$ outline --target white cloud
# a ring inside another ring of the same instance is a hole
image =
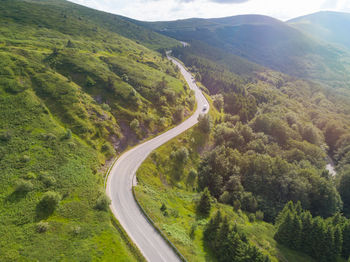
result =
[[[181,19],[195,17],[201,17],[205,18],[231,16],[241,14],[261,14],[271,16],[283,20],[285,20],[326,9],[341,11],[350,11],[350,0],[131,0],[71,0],[71,1],[101,10],[129,17],[140,20],[152,21]]]

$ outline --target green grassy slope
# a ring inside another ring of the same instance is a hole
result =
[[[152,49],[165,48],[169,48],[178,45],[177,41],[156,33],[130,22],[126,21],[123,17],[92,9],[63,0],[27,0],[19,1],[3,0],[0,9],[1,13],[1,17],[6,18],[7,21],[14,21],[21,26],[26,26],[53,29],[64,34],[85,36],[94,38],[105,39],[103,35],[103,31],[109,31],[121,35],[138,42]]]
[[[6,139],[2,139],[0,143],[1,154],[0,161],[1,174],[0,179],[1,191],[0,222],[0,252],[2,261],[57,261],[77,259],[76,261],[107,260],[117,256],[126,261],[137,261],[134,256],[111,223],[109,214],[103,211],[99,211],[94,208],[100,193],[100,176],[95,172],[99,167],[96,153],[82,141],[76,137],[64,139],[66,131],[48,111],[46,106],[38,98],[32,90],[27,90],[17,94],[8,94],[1,86],[0,93],[0,116],[1,134],[6,133]],[[57,191],[62,197],[61,203],[53,214],[40,211],[38,204],[45,191]],[[16,183],[23,180],[28,181],[34,188],[28,193],[15,191]],[[46,233],[37,233],[37,223],[45,220],[49,225]]]
[[[195,101],[176,68],[160,54],[147,48],[143,44],[156,49],[173,45],[175,41],[122,21],[117,17],[63,1],[15,1],[1,1],[0,12],[0,223],[0,261],[116,261],[133,261],[142,260],[142,256],[129,241],[119,226],[111,222],[111,216],[107,210],[99,210],[97,206],[104,194],[103,181],[106,161],[138,141],[172,126],[191,112]],[[39,203],[49,190],[59,194],[60,202],[53,210]],[[116,33],[127,35],[129,27],[131,40]]]

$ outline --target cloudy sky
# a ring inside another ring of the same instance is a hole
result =
[[[70,1],[104,11],[129,17],[140,20],[151,21],[168,20],[172,20],[196,17],[208,18],[213,17],[221,17],[242,14],[259,14],[268,15],[283,20],[288,20],[288,19],[322,10],[332,10],[337,11],[350,12],[350,0],[70,0]]]

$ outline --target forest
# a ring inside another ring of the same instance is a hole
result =
[[[343,89],[333,89],[314,82],[293,77],[258,66],[229,54],[224,56],[222,51],[195,41],[190,46],[174,48],[173,54],[184,62],[195,76],[197,81],[203,84],[203,89],[212,98],[212,105],[217,113],[199,117],[198,131],[193,133],[193,138],[182,139],[182,145],[187,145],[188,152],[195,148],[196,152],[190,153],[184,160],[178,159],[177,163],[153,172],[163,175],[169,173],[168,182],[181,190],[196,192],[201,196],[197,203],[197,212],[210,218],[206,227],[202,228],[204,244],[207,236],[219,233],[207,233],[216,217],[211,209],[223,209],[215,202],[229,205],[236,212],[244,212],[252,222],[258,218],[275,225],[275,241],[295,251],[306,254],[318,261],[333,261],[341,256],[347,260],[349,256],[345,242],[347,238],[346,228],[349,206],[348,184],[350,179],[349,152],[350,147],[349,132],[350,123],[348,117],[350,103],[343,97],[349,97],[349,92]],[[295,214],[285,215],[287,207],[294,204],[300,209],[300,220],[305,216],[310,217],[315,228],[319,225],[323,241],[315,241],[328,245],[328,251],[313,243],[308,243],[310,248],[306,250],[300,236],[297,246],[285,240],[291,238],[283,234],[295,233]],[[235,225],[227,225],[223,217],[221,222],[215,222],[217,232],[223,227],[228,234],[217,240],[209,239],[208,248],[219,255],[230,251],[223,251],[226,241],[233,241]],[[141,174],[144,191],[150,193],[148,187],[154,187],[152,178]],[[337,174],[332,174],[326,168],[327,163],[334,163]],[[140,198],[144,199],[144,206],[150,206],[152,201],[140,192]],[[157,166],[167,164],[156,160]],[[201,146],[190,140],[201,141]],[[333,227],[329,228],[329,221],[333,221]],[[169,220],[156,218],[164,223]],[[173,147],[174,154],[180,150]],[[223,256],[218,261],[227,261]],[[216,199],[211,202],[204,199]],[[309,215],[301,215],[303,211]],[[317,248],[324,249],[320,253]]]

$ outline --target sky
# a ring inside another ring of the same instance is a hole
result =
[[[100,10],[144,21],[166,21],[196,17],[207,18],[222,17],[243,14],[258,14],[267,15],[285,21],[289,19],[323,10],[328,10],[346,12],[350,12],[350,0],[70,0],[70,1]]]

